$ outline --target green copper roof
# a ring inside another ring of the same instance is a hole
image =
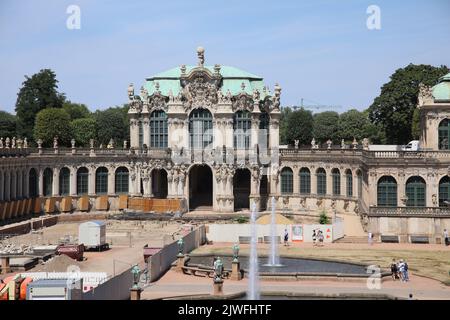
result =
[[[436,101],[450,101],[450,73],[447,74],[440,78],[439,83],[433,87],[432,92],[433,96]]]
[[[260,98],[263,99],[271,93],[268,92],[264,93],[264,87],[263,78],[261,77],[233,67],[227,66],[221,66],[220,73],[223,80],[221,90],[224,95],[230,90],[231,94],[235,95],[242,92],[242,83],[246,84],[244,90],[247,94],[252,95],[254,90],[258,89],[260,93]],[[171,89],[173,96],[178,95],[181,89],[180,80],[181,72],[180,67],[177,67],[157,74],[147,79],[147,80],[144,86],[147,90],[149,95],[152,95],[156,90],[155,83],[158,82],[161,94],[168,96]],[[186,72],[187,74],[193,69],[198,66],[186,66]],[[214,73],[214,66],[204,66],[212,73]]]

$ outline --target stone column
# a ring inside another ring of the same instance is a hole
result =
[[[312,195],[316,195],[317,193],[317,177],[316,170],[313,166],[313,168],[310,168],[311,187],[311,193]]]
[[[148,116],[145,117],[142,122],[143,128],[143,144],[146,144],[149,149],[150,147],[150,124]]]
[[[426,181],[426,197],[425,206],[428,207],[438,207],[439,205],[439,182],[437,177],[434,173],[430,172],[427,174]]]
[[[132,116],[130,116],[130,147],[137,149],[139,148],[139,132],[138,121],[135,117],[134,115]]]
[[[233,119],[231,118],[232,119],[227,119],[226,118],[224,127],[225,135],[225,145],[227,149],[230,148],[234,148],[234,144],[233,127]]]
[[[115,194],[115,167],[111,166],[109,166],[108,169],[108,195],[110,196],[114,196]]]
[[[69,192],[71,196],[76,196],[77,194],[77,168],[75,167],[70,167],[70,192]]]
[[[279,120],[280,116],[279,112],[277,113],[272,112],[270,115],[270,120],[269,131],[270,129],[269,136],[269,141],[270,139],[269,146],[271,148],[275,148],[279,147]]]
[[[333,195],[333,183],[331,169],[325,169],[326,171],[326,194],[329,195]]]
[[[4,201],[5,200],[4,197],[4,175],[2,170],[0,170],[0,201]]]
[[[90,196],[94,196],[95,194],[95,184],[96,172],[96,168],[94,165],[90,165],[89,167],[88,165],[88,170],[89,174],[88,175],[88,195]]]
[[[52,189],[52,196],[54,197],[59,196],[60,191],[59,190],[59,176],[60,168],[55,167],[53,170],[53,174]]]
[[[40,168],[38,174],[38,193],[39,197],[43,197],[44,192],[44,188],[43,173],[44,169]]]
[[[23,172],[24,181],[23,186],[23,194],[25,198],[29,198],[29,170],[27,167]]]
[[[401,207],[407,206],[406,205],[406,203],[403,203],[402,198],[406,196],[405,190],[406,192],[405,184],[406,180],[405,179],[405,175],[404,173],[400,173],[398,174],[397,183],[397,205]]]
[[[23,199],[24,198],[23,193],[23,174],[22,170],[19,170],[17,174],[17,185],[18,183],[16,190],[17,188],[17,193],[16,197],[19,199]]]
[[[345,171],[340,170],[340,194],[345,197],[347,197],[347,176],[345,172]]]
[[[260,122],[259,118],[260,112],[255,113],[255,111],[252,116],[253,116],[253,118],[251,122],[251,134],[250,149],[253,150],[253,145],[254,147],[257,143],[258,145],[258,135]]]
[[[298,194],[300,193],[300,186],[299,171],[300,169],[296,167],[293,167],[293,194],[297,195]]]
[[[15,171],[11,171],[10,180],[10,200],[16,200],[16,173]]]

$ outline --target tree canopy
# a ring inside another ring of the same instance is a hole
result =
[[[128,112],[128,106],[121,107],[115,107],[109,108],[105,110],[99,110],[94,113],[94,117],[97,125],[97,143],[102,144],[107,144],[111,138],[115,140],[116,144],[117,144],[129,139],[129,128],[127,112]]]
[[[58,144],[61,146],[65,146],[69,145],[72,135],[70,123],[70,116],[64,109],[58,108],[47,108],[42,110],[37,114],[34,129],[34,140],[43,139],[43,146],[49,147],[53,145],[53,141],[54,137],[58,137]]]
[[[69,102],[71,101],[65,101],[63,105],[63,109],[67,111],[70,116],[71,120],[73,120],[85,118],[90,118],[92,115],[87,106],[83,104],[75,103]]]
[[[398,69],[391,75],[390,80],[381,87],[381,92],[379,96],[375,98],[373,103],[369,108],[369,114],[370,120],[376,124],[381,125],[385,132],[387,143],[392,144],[404,144],[409,142],[413,138],[412,127],[414,110],[416,109],[420,83],[431,86],[435,85],[440,77],[448,73],[449,69],[445,66],[436,67],[428,65],[415,65],[411,64],[406,67]],[[415,121],[419,120],[416,117]]]
[[[314,122],[313,123],[313,136],[318,143],[325,143],[330,138],[336,145],[340,137],[338,133],[339,129],[338,125],[339,117],[339,113],[332,111],[327,111],[315,114],[314,114],[313,118]]]
[[[36,116],[40,111],[46,108],[61,108],[65,100],[65,96],[57,91],[58,87],[55,73],[49,69],[43,69],[38,73],[31,76],[32,77],[25,76],[26,79],[23,83],[18,95],[15,108],[17,119],[17,135],[21,137],[33,137],[33,128]]]
[[[90,139],[96,139],[97,133],[97,124],[95,119],[91,118],[82,118],[71,121],[71,126],[72,134],[77,146],[85,147],[89,145]]]
[[[286,120],[285,129],[285,135],[286,143],[293,145],[295,142],[295,140],[299,140],[299,144],[302,145],[309,144],[312,138],[313,124],[313,117],[311,112],[301,108],[301,109],[290,112]]]
[[[16,122],[17,120],[15,116],[9,113],[4,111],[0,111],[0,137],[4,138],[8,137],[12,138],[12,137],[16,136]]]

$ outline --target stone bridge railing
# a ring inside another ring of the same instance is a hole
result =
[[[450,207],[375,207],[373,206],[369,208],[368,216],[374,216],[399,217],[450,217]]]

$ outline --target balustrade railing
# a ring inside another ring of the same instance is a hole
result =
[[[450,207],[373,207],[373,206],[369,208],[369,216],[450,216]]]

